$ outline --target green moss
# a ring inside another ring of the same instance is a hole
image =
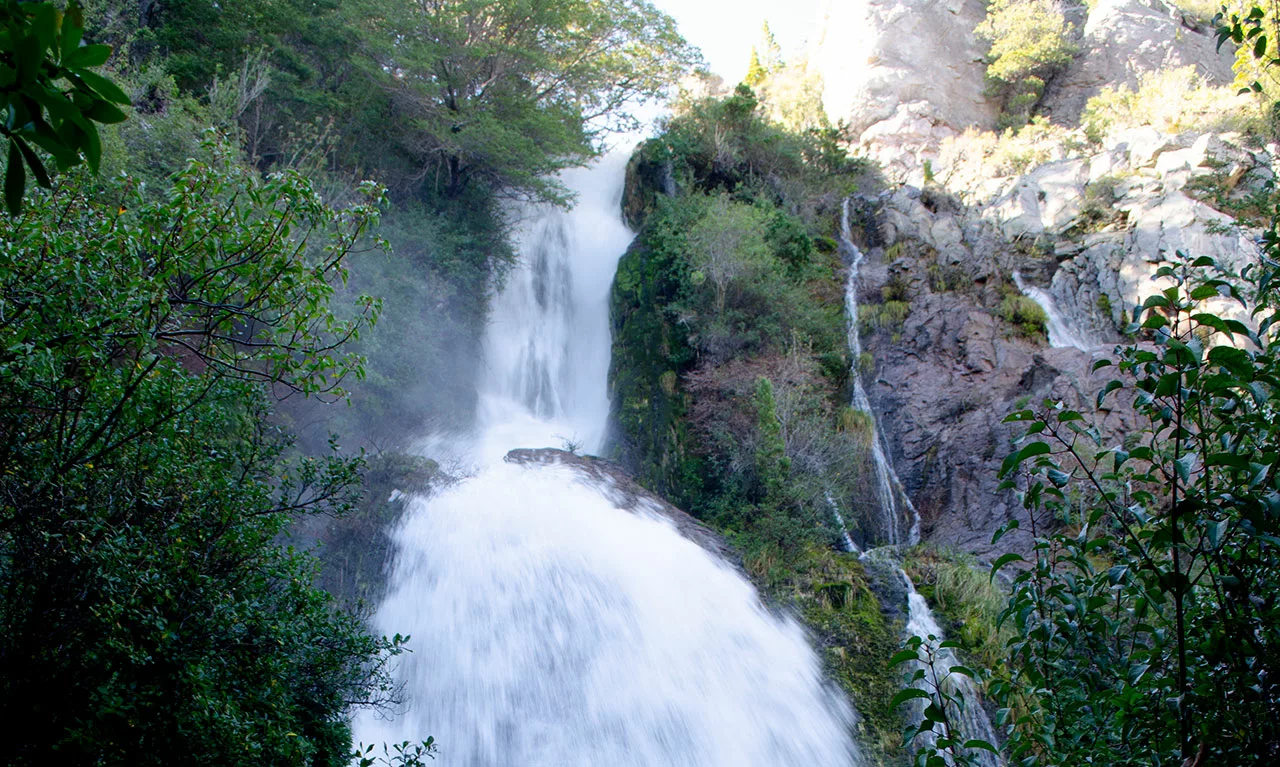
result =
[[[1025,296],[1011,293],[1005,296],[997,310],[997,315],[1012,325],[1016,334],[1030,340],[1043,341],[1047,340],[1047,315],[1042,307],[1033,300]]]
[[[862,716],[859,736],[869,757],[883,764],[895,764],[905,761],[900,734],[902,720],[888,705],[899,688],[897,679],[886,662],[900,647],[902,627],[900,622],[887,620],[876,595],[870,587],[866,571],[856,556],[812,547],[785,577],[767,590],[770,596],[793,606],[813,632],[829,676],[849,697]]]
[[[901,329],[910,313],[911,306],[909,302],[898,300],[889,300],[879,304],[871,304],[860,306],[858,311],[859,327],[861,333],[866,334],[881,330],[887,330],[895,333]]]

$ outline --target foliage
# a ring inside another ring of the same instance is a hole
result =
[[[83,17],[79,5],[73,1],[64,12],[51,2],[24,2],[5,0],[0,4],[0,100],[0,112],[5,113],[0,129],[8,144],[5,179],[5,203],[10,216],[20,212],[28,168],[39,185],[48,188],[52,182],[37,148],[51,155],[60,171],[84,161],[96,171],[100,162],[101,148],[97,125],[122,122],[126,114],[116,105],[129,104],[128,96],[108,78],[94,71],[108,60],[112,49],[105,45],[82,45]]]
[[[704,209],[686,235],[690,264],[693,270],[690,276],[692,284],[696,286],[706,279],[714,286],[714,305],[716,313],[724,313],[730,287],[743,288],[763,277],[770,263],[770,253],[766,240],[767,212],[747,204],[735,203],[724,193],[710,198]]]
[[[1192,66],[1145,73],[1136,92],[1126,85],[1103,87],[1099,93],[1089,99],[1081,116],[1081,126],[1089,140],[1097,145],[1103,143],[1109,133],[1126,128],[1150,125],[1166,133],[1178,133],[1193,129],[1201,131],[1237,131],[1258,132],[1261,122],[1255,100],[1232,94],[1229,89],[1208,85]]]
[[[791,467],[791,461],[786,455],[786,447],[774,397],[773,385],[767,377],[757,377],[754,397],[757,415],[757,430],[759,439],[755,454],[756,469],[765,499],[776,503],[780,500],[786,486]]]
[[[1136,410],[1152,424],[1129,448],[1103,449],[1081,415],[1057,406],[1009,416],[1042,437],[1023,446],[1005,462],[1004,473],[1029,463],[1025,500],[1036,541],[1034,564],[1014,578],[1015,590],[1006,614],[1020,634],[1011,648],[1019,664],[1008,691],[1026,687],[1044,703],[1043,717],[1023,722],[1011,742],[1011,753],[1066,764],[1085,754],[1117,764],[1207,756],[1235,763],[1266,763],[1276,758],[1275,712],[1280,692],[1273,682],[1280,638],[1276,633],[1276,532],[1275,428],[1270,405],[1275,363],[1273,350],[1278,238],[1271,232],[1262,261],[1239,278],[1214,274],[1211,259],[1181,259],[1156,272],[1169,286],[1133,312],[1133,326],[1154,333],[1154,347],[1133,346],[1119,350],[1118,366],[1124,378],[1108,383],[1098,401],[1118,391],[1132,392]],[[1204,301],[1225,296],[1253,305],[1259,331],[1206,310]],[[1071,527],[1061,532],[1046,531],[1044,514],[1062,516]],[[1202,328],[1226,343],[1238,338],[1244,347],[1204,344]],[[1078,674],[1069,665],[1087,656],[1094,674]]]
[[[1156,271],[1164,287],[1133,312],[1130,333],[1144,332],[1150,340],[1117,349],[1117,359],[1097,361],[1095,369],[1117,366],[1121,376],[1103,386],[1097,402],[1128,394],[1146,427],[1117,446],[1106,446],[1084,415],[1054,402],[1015,412],[1005,420],[1026,426],[1025,437],[1001,467],[1006,487],[1020,490],[1033,543],[1031,561],[1012,551],[997,560],[992,571],[1020,562],[1001,621],[1011,627],[1008,675],[989,684],[1009,735],[1008,756],[1022,764],[1150,764],[1191,763],[1270,764],[1278,757],[1275,712],[1280,709],[1277,578],[1280,562],[1280,480],[1276,478],[1277,432],[1274,415],[1280,239],[1274,227],[1266,233],[1261,259],[1239,276],[1222,271],[1211,259],[1180,257]],[[1251,309],[1254,326],[1210,309],[1224,300]],[[996,539],[1023,523],[1015,520],[996,534]]]
[[[864,334],[885,330],[896,333],[901,330],[907,318],[910,314],[911,306],[910,302],[901,300],[886,300],[879,303],[869,303],[859,306],[858,318],[859,324],[859,331]]]
[[[1016,334],[1029,340],[1044,342],[1047,338],[1047,315],[1042,307],[1031,298],[1011,292],[1002,299],[996,313],[1000,318],[1012,325]]]
[[[512,2],[489,0],[431,0],[421,3],[374,0],[358,10],[368,21],[367,42],[376,72],[397,73],[384,87],[389,88],[397,118],[413,128],[399,140],[425,181],[448,197],[457,197],[473,182],[507,194],[520,194],[539,199],[563,199],[563,191],[550,176],[555,171],[581,162],[595,153],[604,130],[635,127],[624,108],[662,93],[698,60],[677,32],[674,21],[643,0],[547,0]]]
[[[828,676],[842,688],[861,714],[857,725],[861,742],[871,746],[873,751],[864,755],[881,757],[880,763],[891,763],[901,744],[901,720],[889,705],[896,690],[892,677],[884,671],[883,659],[899,648],[902,618],[887,614],[881,608],[882,597],[872,589],[880,574],[868,572],[864,563],[855,555],[847,555],[825,548],[811,547],[788,568],[769,583],[769,594],[795,604],[821,651]]]
[[[325,206],[297,173],[262,179],[235,164],[225,148],[211,147],[211,163],[193,162],[175,178],[167,199],[148,202],[128,180],[109,188],[96,187],[83,175],[68,175],[51,193],[34,195],[27,213],[0,222],[0,292],[5,310],[0,325],[0,486],[0,712],[14,727],[9,747],[10,764],[34,764],[55,757],[74,763],[346,764],[349,752],[348,705],[387,701],[393,693],[385,667],[403,639],[378,640],[311,585],[313,566],[281,541],[292,515],[343,512],[358,496],[358,460],[292,457],[289,439],[270,418],[269,398],[294,392],[336,395],[344,375],[360,373],[360,362],[341,347],[376,316],[377,305],[367,301],[362,315],[341,321],[327,306],[335,282],[344,275],[343,259],[377,218],[378,188],[366,187],[361,203],[341,212]]]
[[[957,662],[953,651],[960,646],[958,642],[931,635],[925,636],[912,636],[907,639],[902,650],[891,658],[890,667],[908,665],[907,685],[896,694],[889,705],[895,709],[913,701],[920,704],[919,722],[908,725],[903,734],[903,743],[909,746],[918,739],[923,743],[915,751],[915,764],[919,767],[948,767],[952,765],[980,765],[978,750],[997,754],[997,746],[985,740],[965,737],[962,726],[965,707],[979,704],[976,700],[966,700],[959,679],[977,679],[976,671]]]
[[[945,635],[957,640],[959,652],[979,666],[998,672],[1007,659],[1005,647],[1012,634],[1012,628],[1007,624],[1001,625],[999,618],[1008,601],[1008,595],[989,576],[989,570],[969,554],[918,547],[907,552],[903,566],[920,594],[926,598],[935,615],[941,616]]]
[[[744,186],[755,196],[767,195],[777,204],[784,196],[795,200],[827,193],[846,194],[867,168],[847,155],[847,138],[839,129],[822,127],[796,132],[771,121],[755,90],[742,83],[727,97],[681,101],[665,126],[660,141],[647,141],[640,150],[647,161],[658,164],[671,163],[677,179],[687,188],[708,192],[723,191],[742,194]]]
[[[975,30],[975,34],[989,43],[987,75],[1003,104],[1003,119],[1006,125],[1016,127],[1027,121],[1041,96],[1047,79],[1070,63],[1076,50],[1069,40],[1067,25],[1062,11],[1050,0],[994,0],[989,6],[987,16]]]

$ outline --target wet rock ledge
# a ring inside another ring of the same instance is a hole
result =
[[[641,486],[620,465],[601,458],[580,455],[553,448],[515,449],[507,453],[504,460],[518,465],[565,465],[578,471],[590,485],[598,488],[618,507],[634,513],[644,512],[651,513],[669,520],[680,534],[726,563],[738,569],[742,567],[741,558],[724,538],[689,515]]]

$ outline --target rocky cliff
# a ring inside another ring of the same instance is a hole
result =
[[[861,272],[862,346],[873,358],[863,379],[904,485],[922,515],[924,540],[989,555],[991,531],[1018,510],[1015,495],[997,490],[996,474],[1014,433],[1000,422],[1010,411],[1048,398],[1088,412],[1105,378],[1090,369],[1120,339],[1127,312],[1164,286],[1151,279],[1160,260],[1177,252],[1210,256],[1236,271],[1256,257],[1257,224],[1265,218],[1276,148],[1246,116],[1252,107],[1233,95],[1230,51],[1217,52],[1207,24],[1163,0],[1100,0],[1089,8],[1068,2],[1064,7],[1079,54],[1048,83],[1033,124],[1018,132],[992,133],[993,107],[983,96],[983,44],[971,32],[984,13],[979,3],[870,2],[833,6],[820,47],[827,65],[826,107],[854,128],[855,150],[877,161],[897,187],[861,201],[868,263]],[[1134,429],[1133,415],[1122,408],[1097,414],[1105,438],[1117,443]],[[1028,295],[1047,305],[1052,318],[1027,305]]]

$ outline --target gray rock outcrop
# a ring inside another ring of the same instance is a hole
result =
[[[1082,50],[1070,67],[1051,82],[1042,101],[1043,111],[1060,124],[1076,124],[1088,99],[1107,86],[1137,88],[1143,76],[1163,70],[1189,66],[1212,84],[1225,85],[1232,82],[1233,50],[1228,46],[1219,52],[1209,24],[1192,18],[1165,0],[1098,0],[1087,16],[1080,45]]]
[[[911,156],[917,166],[942,139],[970,125],[989,127],[995,123],[996,107],[985,94],[985,47],[972,32],[986,15],[982,0],[827,0],[823,12],[822,34],[810,58],[823,77],[823,106],[832,122],[846,121],[856,137],[875,154]]]

